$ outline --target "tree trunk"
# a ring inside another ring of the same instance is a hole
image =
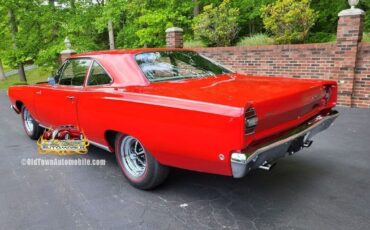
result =
[[[108,22],[108,26],[109,38],[109,45],[111,50],[115,49],[114,37],[113,24],[111,18]]]
[[[1,59],[0,60],[0,80],[4,80],[5,78],[5,74],[3,66]]]
[[[16,50],[17,50],[17,44],[16,35],[18,31],[15,15],[13,10],[9,8],[8,12],[9,24],[11,35],[12,40],[13,44],[13,49]],[[22,81],[27,82],[27,81],[24,69],[24,64],[20,62],[19,64],[18,62],[18,68],[19,80]]]
[[[54,23],[56,24],[53,24],[52,28],[51,41],[54,41],[58,39],[58,24]],[[55,0],[48,0],[48,4],[51,9],[53,15],[55,15],[55,8],[56,8],[55,4]]]
[[[26,76],[24,68],[24,64],[23,63],[19,63],[18,65],[18,69],[19,79],[21,81],[27,82]]]
[[[198,14],[199,16],[200,10],[200,5],[198,0],[193,0],[194,7],[193,10],[193,15],[195,18]]]

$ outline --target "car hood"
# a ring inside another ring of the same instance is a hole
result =
[[[253,104],[278,98],[284,98],[299,94],[303,96],[302,92],[306,92],[311,89],[321,87],[325,81],[318,80],[298,79],[275,77],[270,77],[252,76],[237,74],[229,74],[210,77],[198,79],[191,79],[163,82],[157,82],[145,87],[132,87],[129,91],[159,96],[171,97],[184,99],[218,104],[239,107],[244,107],[249,103]],[[312,94],[306,95],[311,98]],[[298,100],[305,100],[303,97]]]

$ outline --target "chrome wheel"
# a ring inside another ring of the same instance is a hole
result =
[[[121,159],[124,167],[131,176],[137,178],[137,177],[141,177],[145,172],[146,168],[146,153],[144,148],[139,141],[135,138],[130,136],[126,136],[122,141],[120,145],[120,149]]]
[[[27,109],[24,109],[23,115],[24,117],[24,124],[27,132],[31,134],[34,132],[34,120]]]

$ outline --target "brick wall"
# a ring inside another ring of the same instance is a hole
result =
[[[357,60],[355,72],[355,80],[353,93],[353,97],[352,106],[362,108],[370,108],[370,43],[360,43],[359,50],[357,56]]]
[[[253,75],[284,76],[298,78],[330,79],[334,68],[335,49],[335,45],[327,44],[308,44],[304,45],[277,45],[263,46],[211,48],[201,48],[193,49],[238,72]]]

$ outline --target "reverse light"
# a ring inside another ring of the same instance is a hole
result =
[[[254,108],[250,108],[246,111],[245,116],[245,133],[248,134],[253,134],[258,123],[258,120],[255,109]]]

